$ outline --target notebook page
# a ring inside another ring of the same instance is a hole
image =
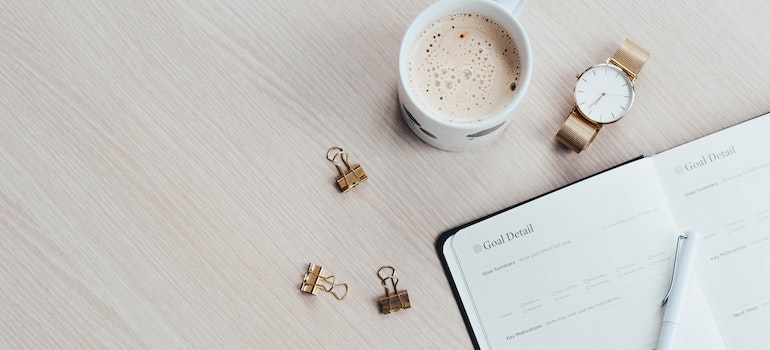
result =
[[[651,349],[656,345],[661,319],[660,302],[670,279],[676,229],[659,186],[654,168],[648,159],[642,159],[598,175],[522,205],[461,230],[445,243],[444,252],[481,348],[502,349]]]
[[[697,265],[697,275],[707,302],[725,345],[729,349],[770,349],[770,254],[770,140],[767,136],[770,131],[770,114],[737,125],[662,153],[652,158],[657,166],[661,181],[669,199],[669,204],[679,226],[684,230],[696,230],[706,237],[700,251],[700,258]]]

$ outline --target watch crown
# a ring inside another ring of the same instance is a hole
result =
[[[575,75],[576,79],[579,79],[581,74],[579,73]]]

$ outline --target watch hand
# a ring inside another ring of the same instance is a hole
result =
[[[630,96],[627,95],[619,94],[605,94],[609,96],[622,97],[626,97],[626,98]]]
[[[601,99],[603,97],[607,94],[606,93],[602,93],[595,101],[588,106],[588,108],[589,108],[598,103]]]

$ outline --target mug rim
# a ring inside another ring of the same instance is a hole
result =
[[[422,114],[438,124],[459,130],[474,130],[488,128],[510,119],[510,115],[516,108],[525,94],[530,82],[532,73],[532,54],[529,39],[519,20],[512,14],[513,10],[505,9],[498,1],[488,0],[440,0],[423,10],[410,24],[402,40],[399,53],[399,77],[405,93]],[[518,50],[521,67],[521,79],[518,87],[519,91],[515,94],[506,107],[489,117],[477,122],[461,123],[452,122],[445,119],[436,117],[434,113],[428,113],[415,97],[413,91],[408,83],[407,68],[407,58],[418,35],[430,22],[439,18],[457,12],[463,12],[478,13],[491,17],[508,31],[513,38]],[[479,10],[479,6],[488,6],[483,11]],[[505,18],[506,23],[500,23],[500,17]],[[489,12],[494,12],[494,15],[489,15]]]

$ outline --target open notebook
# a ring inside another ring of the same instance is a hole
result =
[[[685,307],[686,318],[682,332],[676,335],[677,349],[770,349],[770,113],[655,155],[635,160],[442,234],[436,245],[475,346],[484,349],[655,349],[663,313],[660,303],[670,283],[677,235],[688,230],[698,231],[705,237],[696,266],[696,283],[690,288]]]

